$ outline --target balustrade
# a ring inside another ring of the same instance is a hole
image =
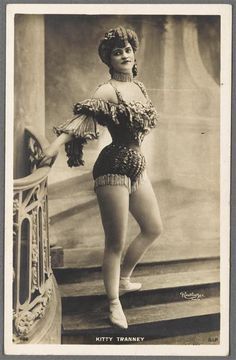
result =
[[[13,323],[13,341],[19,343],[30,341],[30,337],[34,332],[40,320],[44,318],[55,290],[55,282],[51,267],[48,215],[48,204],[47,181],[50,167],[46,166],[37,169],[38,160],[42,153],[42,148],[47,145],[47,141],[42,137],[35,134],[32,129],[26,128],[26,156],[28,163],[29,175],[23,178],[14,180],[13,219]]]

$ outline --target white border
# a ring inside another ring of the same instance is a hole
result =
[[[180,5],[168,4],[139,4],[78,4],[74,5],[66,4],[7,4],[6,37],[6,147],[6,166],[5,181],[6,185],[5,198],[5,306],[4,318],[5,322],[4,330],[5,338],[5,354],[38,355],[138,355],[173,355],[224,356],[228,355],[229,349],[229,285],[230,251],[230,161],[231,101],[231,63],[232,9],[231,5],[213,4],[186,4]],[[12,263],[12,216],[13,208],[12,204],[13,194],[13,138],[14,70],[14,13],[31,14],[116,14],[186,15],[221,15],[221,123],[220,142],[221,150],[220,205],[221,267],[221,334],[220,345],[141,345],[76,345],[17,345],[12,343],[12,327],[10,319],[12,319],[12,286],[11,281],[13,264]]]
[[[216,15],[229,16],[231,13],[231,5],[213,4],[176,4],[178,5],[172,4],[74,4],[76,5],[68,4],[8,4],[7,7],[8,16],[15,13],[32,14],[96,14],[100,15],[105,14],[116,14],[125,15],[129,14],[136,15],[140,14],[143,15],[147,14],[154,15]]]

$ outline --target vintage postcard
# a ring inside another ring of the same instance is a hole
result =
[[[9,4],[6,9],[6,183],[5,264],[5,353],[28,355],[166,355],[226,356],[229,351],[230,191],[231,107],[231,6],[218,4],[173,5],[151,4],[75,4]]]

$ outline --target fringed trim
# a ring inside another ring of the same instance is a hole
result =
[[[147,175],[145,170],[143,173],[138,176],[137,180],[133,183],[131,183],[131,179],[125,175],[115,174],[107,174],[99,177],[95,179],[94,184],[94,190],[96,193],[96,189],[101,186],[108,186],[106,185],[115,186],[123,186],[127,187],[129,194],[130,194],[136,191],[141,183],[145,180],[145,179]]]
[[[147,175],[146,171],[144,170],[138,177],[136,181],[131,185],[131,193],[135,192],[143,181],[146,179]]]
[[[94,180],[94,188],[95,192],[96,192],[97,187],[110,185],[113,186],[126,186],[130,194],[131,192],[131,180],[126,175],[114,174],[108,174],[100,176]]]
[[[84,165],[83,154],[83,148],[85,143],[86,145],[86,139],[78,138],[72,138],[72,140],[66,143],[65,146],[65,150],[67,157],[68,158],[67,163],[69,167],[77,167],[82,165],[83,166]]]

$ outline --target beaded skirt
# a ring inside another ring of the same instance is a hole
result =
[[[98,186],[113,185],[122,185],[127,187],[129,193],[136,191],[140,183],[145,177],[146,173],[145,172],[146,163],[145,158],[141,152],[136,149],[130,147],[122,144],[111,143],[102,150],[97,159],[94,165],[93,170],[94,186],[95,192]]]

